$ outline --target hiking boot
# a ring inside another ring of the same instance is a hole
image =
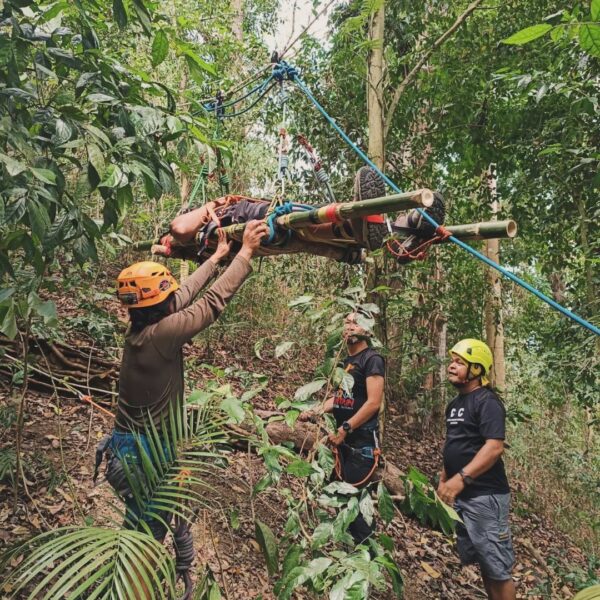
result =
[[[357,242],[369,250],[379,249],[388,233],[383,217],[374,215],[371,217],[360,218],[351,220],[354,232],[354,236]],[[357,171],[354,182],[353,201],[359,201],[385,196],[385,184],[383,180],[375,170],[368,166],[364,166]]]
[[[407,216],[407,226],[420,232],[414,234],[427,239],[433,236],[436,228],[416,209],[412,209]],[[440,192],[434,192],[434,200],[432,206],[425,208],[424,211],[439,225],[443,225],[445,221],[445,208],[443,196]]]

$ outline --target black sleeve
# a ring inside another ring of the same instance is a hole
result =
[[[364,372],[365,378],[378,375],[385,376],[385,362],[382,356],[378,354],[372,354],[367,360],[365,364]]]
[[[505,410],[501,401],[495,395],[490,394],[481,399],[479,418],[479,428],[481,436],[486,439],[494,439],[505,440]]]

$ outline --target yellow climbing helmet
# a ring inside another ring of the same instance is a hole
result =
[[[179,288],[178,283],[167,268],[162,264],[150,261],[144,261],[132,265],[121,271],[117,279],[117,295],[120,301],[129,308],[142,308],[155,305],[165,300],[168,296]]]
[[[491,351],[487,344],[482,341],[472,338],[468,338],[460,341],[453,346],[449,351],[450,356],[457,355],[469,364],[469,372],[467,376],[468,379],[477,377],[481,377],[482,385],[486,385],[490,382],[487,377],[489,374],[493,364],[493,356]]]

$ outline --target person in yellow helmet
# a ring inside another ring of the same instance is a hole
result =
[[[509,525],[510,491],[502,458],[504,447],[506,414],[503,403],[489,385],[489,377],[493,364],[493,356],[489,347],[478,339],[468,338],[458,342],[450,350],[451,361],[447,369],[448,380],[459,392],[446,409],[446,437],[443,453],[443,467],[437,493],[443,501],[455,507],[462,521],[457,524],[457,547],[462,564],[479,564],[488,597],[492,600],[515,600],[516,594],[512,574],[514,556]]]
[[[143,478],[143,469],[137,468],[142,462],[139,450],[139,443],[151,455],[149,444],[144,433],[150,419],[160,432],[161,417],[168,417],[170,407],[181,400],[184,394],[184,371],[182,347],[197,334],[214,322],[251,272],[250,260],[269,229],[263,221],[250,221],[246,228],[241,249],[225,271],[201,298],[197,299],[201,289],[214,277],[218,263],[229,254],[231,246],[221,230],[215,253],[180,285],[176,281],[165,265],[149,261],[133,264],[122,271],[117,280],[117,297],[129,309],[130,325],[126,334],[119,380],[119,393],[114,431],[96,456],[97,470],[102,460],[103,451],[108,448],[107,480],[126,503],[125,527],[140,527],[140,510],[135,501],[126,472],[135,473],[136,478]],[[192,588],[189,572],[194,556],[193,541],[188,524],[182,520],[176,519],[173,537],[176,554],[176,567],[186,586],[185,599],[191,598]],[[157,510],[160,518],[144,519],[156,540],[164,541],[170,515]],[[164,452],[168,456],[169,449],[165,442]]]

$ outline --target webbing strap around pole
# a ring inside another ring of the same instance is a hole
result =
[[[464,242],[453,236],[449,236],[449,240],[515,283],[528,291],[553,308],[593,333],[600,336],[600,329],[591,323],[558,303],[509,271],[499,264],[493,261]],[[382,179],[397,193],[401,192],[400,188],[375,165],[369,158],[348,136],[330,116],[313,95],[295,71],[292,79],[329,123],[355,153],[377,172]],[[417,209],[428,222],[437,228],[439,224],[428,214],[423,209]]]

